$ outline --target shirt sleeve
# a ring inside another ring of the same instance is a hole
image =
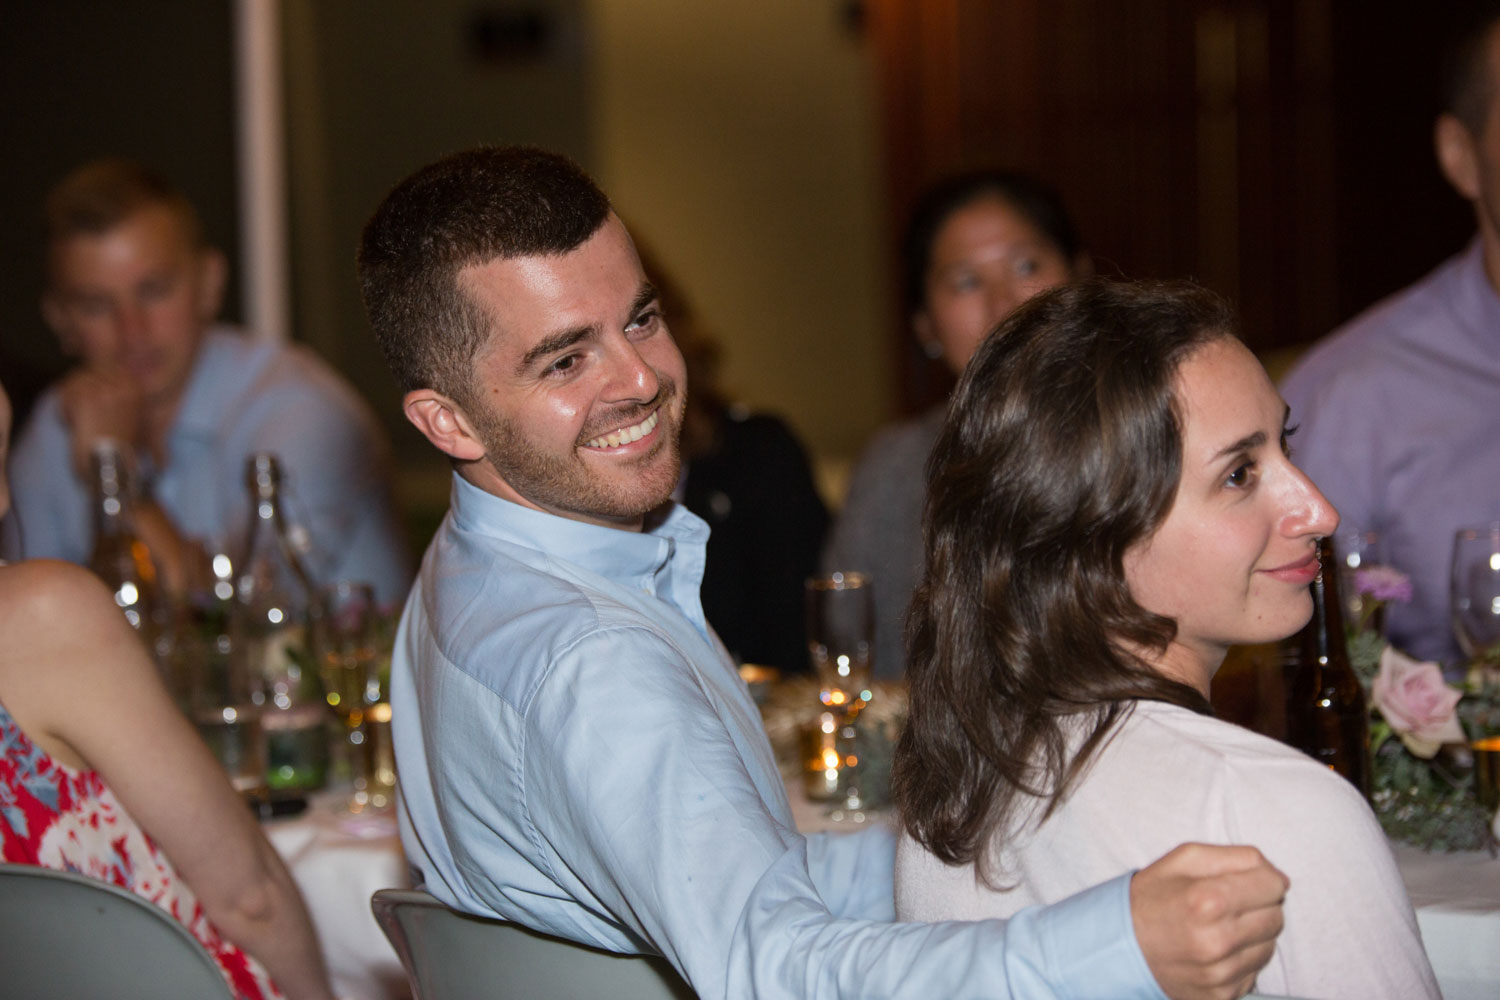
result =
[[[893,923],[872,898],[890,891],[890,847],[875,837],[809,841],[790,828],[772,805],[781,777],[745,747],[685,658],[659,636],[641,627],[593,631],[559,655],[527,706],[520,776],[527,790],[525,826],[548,875],[570,896],[663,953],[702,997],[741,998],[1114,997],[1161,997],[1133,938],[1126,877],[1051,907],[1024,911],[1011,920],[937,924]],[[838,883],[868,879],[868,886]]]

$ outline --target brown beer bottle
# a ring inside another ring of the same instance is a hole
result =
[[[1287,710],[1287,742],[1351,781],[1366,797],[1370,789],[1368,709],[1364,690],[1348,659],[1338,584],[1338,572],[1331,539],[1324,537],[1319,544],[1320,572],[1311,586],[1315,613],[1295,641]]]

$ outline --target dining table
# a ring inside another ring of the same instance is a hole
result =
[[[319,938],[336,997],[342,1000],[409,1000],[411,995],[400,960],[373,917],[369,899],[378,888],[410,888],[408,866],[399,841],[394,808],[351,813],[346,807],[350,789],[337,786],[312,795],[305,810],[295,815],[271,818],[261,823],[265,834],[287,866],[302,895]]]

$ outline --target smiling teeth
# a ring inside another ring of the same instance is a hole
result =
[[[643,421],[638,424],[601,436],[585,442],[586,447],[603,449],[614,448],[639,440],[650,433],[657,425],[659,418],[659,411],[655,411]]]

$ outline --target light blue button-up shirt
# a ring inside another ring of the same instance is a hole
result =
[[[166,462],[151,473],[150,492],[180,532],[203,543],[211,551],[240,555],[251,517],[244,463],[257,450],[277,453],[283,470],[287,516],[306,531],[308,568],[319,580],[352,579],[373,583],[382,601],[400,602],[411,579],[410,559],[390,492],[388,450],[372,415],[350,387],[304,347],[250,339],[219,326],[206,334],[166,441]],[[69,430],[62,416],[59,393],[54,387],[41,398],[13,450],[10,475],[25,555],[86,563],[90,555],[94,531],[90,484],[78,478],[71,463]]]
[[[394,742],[403,793],[402,840],[427,889],[449,905],[619,952],[662,953],[701,996],[714,998],[877,997],[1162,997],[1133,938],[1127,876],[1006,923],[893,923],[893,842],[888,830],[805,837],[795,831],[784,787],[755,707],[724,650],[703,619],[699,596],[708,528],[679,506],[653,531],[634,533],[564,519],[501,500],[455,476],[452,509],[431,544],[406,607],[392,668]]]

